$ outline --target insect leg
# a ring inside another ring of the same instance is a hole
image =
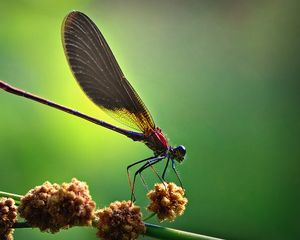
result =
[[[146,163],[142,166],[135,172],[132,184],[132,189],[131,200],[134,202],[136,199],[134,194],[134,190],[137,174],[141,175],[139,174],[145,169],[151,166],[165,158],[166,157],[152,157],[152,158],[145,160],[148,162]]]
[[[168,156],[167,162],[162,175],[162,178],[165,182],[165,177],[166,171],[168,167],[170,159]]]
[[[156,175],[160,180],[163,184],[163,180],[156,170],[155,170],[153,166],[156,162],[160,161],[166,157],[162,157],[161,159],[153,159],[148,161],[148,164],[144,164],[138,171],[139,171],[138,173],[142,181],[144,186],[147,190],[148,192],[149,190],[149,189],[147,185],[144,180],[143,176],[142,175],[142,171],[149,167],[151,167],[151,168]],[[155,162],[155,163],[152,162],[156,161]]]
[[[181,187],[183,188],[182,182],[177,171],[175,167],[175,163],[174,159],[171,159],[172,163],[172,168],[174,171],[176,175]]]
[[[130,174],[129,169],[134,166],[140,163],[151,160],[152,159],[158,158],[154,156],[151,157],[147,158],[133,163],[127,166],[127,171],[128,181],[130,186],[131,194],[131,200],[135,201],[136,198],[134,194],[134,186],[131,182]]]

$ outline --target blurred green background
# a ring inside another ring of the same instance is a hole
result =
[[[112,123],[117,124],[87,99],[73,78],[67,64],[61,44],[60,30],[63,17],[72,9],[81,10],[94,20],[105,36],[125,74],[151,111],[157,125],[163,129],[173,145],[184,144],[188,153],[185,163],[178,166],[189,200],[186,212],[174,222],[161,224],[170,227],[228,239],[300,239],[299,148],[300,120],[299,97],[299,43],[300,29],[298,1],[83,1],[28,1],[8,1],[0,0],[0,79],[15,86]],[[91,193],[100,208],[115,200],[130,199],[126,170],[126,165],[151,155],[151,151],[142,144],[133,142],[125,137],[54,109],[0,91],[0,190],[24,194],[31,188],[47,180],[58,183],[71,181],[72,176],[89,183]],[[52,235],[29,229],[19,229],[15,231],[15,239],[95,239],[95,229],[75,228]],[[144,208],[147,204],[145,191],[139,180],[137,186],[138,204]],[[144,174],[150,186],[158,180],[149,169]],[[170,170],[168,174],[170,180],[176,180]]]

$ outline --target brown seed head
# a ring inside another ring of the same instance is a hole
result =
[[[0,198],[0,239],[7,240],[12,240],[13,238],[13,231],[12,227],[16,221],[17,217],[17,207],[15,206],[15,202],[13,199],[9,198],[3,198]]]
[[[31,190],[21,199],[21,203],[19,209],[20,216],[26,219],[33,227],[37,227],[42,231],[49,231],[53,233],[57,232],[63,228],[68,228],[77,225],[90,225],[94,214],[95,204],[92,200],[86,183],[81,182],[74,178],[71,183],[65,183],[61,185],[46,182],[42,185]]]
[[[88,187],[86,183],[78,181],[76,178],[73,178],[71,183],[66,183],[62,184],[59,190],[52,195],[48,202],[48,211],[58,226],[62,228],[66,228],[71,227],[75,225],[79,226],[91,225],[92,221],[94,217],[95,203],[90,196]]]
[[[167,220],[172,221],[178,216],[182,215],[185,209],[185,205],[187,204],[188,200],[184,196],[184,191],[185,190],[173,183],[159,183],[155,185],[153,190],[149,191],[147,195],[151,202],[147,208],[148,210],[153,212],[157,214],[157,218],[161,221]]]
[[[21,203],[18,209],[21,217],[25,218],[30,225],[34,227],[38,227],[42,231],[49,231],[54,232],[59,231],[59,227],[54,225],[50,214],[48,211],[48,202],[52,195],[58,191],[60,187],[56,184],[52,184],[47,181],[42,186],[37,186],[29,191],[25,196],[21,198]]]
[[[139,207],[134,205],[131,201],[123,201],[121,202],[118,201],[111,203],[109,207],[101,209],[96,212],[96,217],[98,218],[97,227],[98,229],[97,236],[105,240],[133,240],[138,238],[139,234],[143,234],[145,231],[145,226],[141,219],[142,215]]]

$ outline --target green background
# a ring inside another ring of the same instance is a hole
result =
[[[0,79],[15,86],[112,123],[118,124],[90,102],[77,85],[68,67],[61,44],[60,30],[63,17],[72,9],[81,10],[94,20],[105,36],[125,74],[151,111],[156,123],[167,135],[173,145],[184,144],[187,149],[187,157],[184,163],[178,167],[189,201],[186,212],[174,222],[161,224],[170,227],[228,239],[300,239],[299,148],[300,123],[299,118],[299,30],[299,1],[100,1],[8,1],[0,0]],[[47,180],[58,183],[70,181],[72,177],[88,182],[92,196],[100,208],[116,200],[130,199],[125,167],[133,162],[151,156],[151,151],[141,143],[135,143],[123,136],[43,105],[0,91],[0,190],[24,194],[31,188]],[[88,228],[76,228],[53,235],[29,229],[19,229],[15,231],[15,239],[95,239],[95,230]],[[138,203],[143,209],[148,203],[142,185],[138,180],[137,187]],[[158,180],[151,170],[146,170],[145,176],[150,187]],[[168,174],[170,180],[176,180],[170,170]],[[156,168],[161,170],[163,163]]]

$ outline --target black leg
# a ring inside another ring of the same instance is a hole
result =
[[[141,173],[141,172],[138,173],[139,175],[143,185],[148,192],[149,190],[149,188],[144,178]],[[148,160],[147,164],[142,165],[145,167],[143,168],[145,168],[149,167],[149,163],[151,163],[151,160]],[[155,172],[156,173],[155,169],[153,169]],[[152,165],[151,167],[153,168]]]
[[[150,165],[150,163],[154,162],[152,161],[157,159],[151,159],[150,161],[149,159],[147,163],[146,163],[136,171],[134,175],[133,186],[135,185],[136,177],[138,173],[140,177],[145,188],[148,190],[148,187],[142,175],[140,170],[143,169],[143,170],[149,167]]]
[[[133,188],[130,177],[129,169],[134,166],[140,163],[150,160],[157,157],[153,156],[148,158],[147,158],[133,163],[127,166],[127,172],[128,180],[131,192],[131,200],[134,199],[134,202],[136,198],[135,197],[134,193]]]
[[[143,182],[143,178],[141,172],[142,174],[142,170],[143,172],[146,168],[151,167],[154,172],[158,178],[159,178],[162,183],[164,183],[164,180],[162,178],[154,168],[153,165],[158,162],[165,158],[166,157],[161,157],[161,159],[157,159],[155,162],[155,159],[151,160],[148,161],[148,165],[146,164],[144,165],[139,169],[137,171],[140,176]]]
[[[142,160],[140,160],[131,164],[127,166],[127,171],[128,173],[129,169],[135,165],[136,165],[145,161],[150,160],[157,157],[153,156]]]
[[[136,179],[137,174],[139,174],[140,175],[142,171],[151,166],[155,164],[165,158],[164,156],[162,157],[153,157],[152,159],[148,159],[146,163],[142,166],[135,172],[132,184],[132,188],[131,201],[133,201],[133,203],[136,199],[134,194],[134,190]],[[159,176],[158,173],[157,175]]]
[[[170,159],[168,156],[167,162],[164,169],[162,176],[162,178],[165,182],[165,177],[166,171],[168,167]]]
[[[174,159],[170,160],[172,161],[172,168],[174,171],[176,175],[181,187],[183,188],[182,182],[177,171],[175,167],[175,163]]]

